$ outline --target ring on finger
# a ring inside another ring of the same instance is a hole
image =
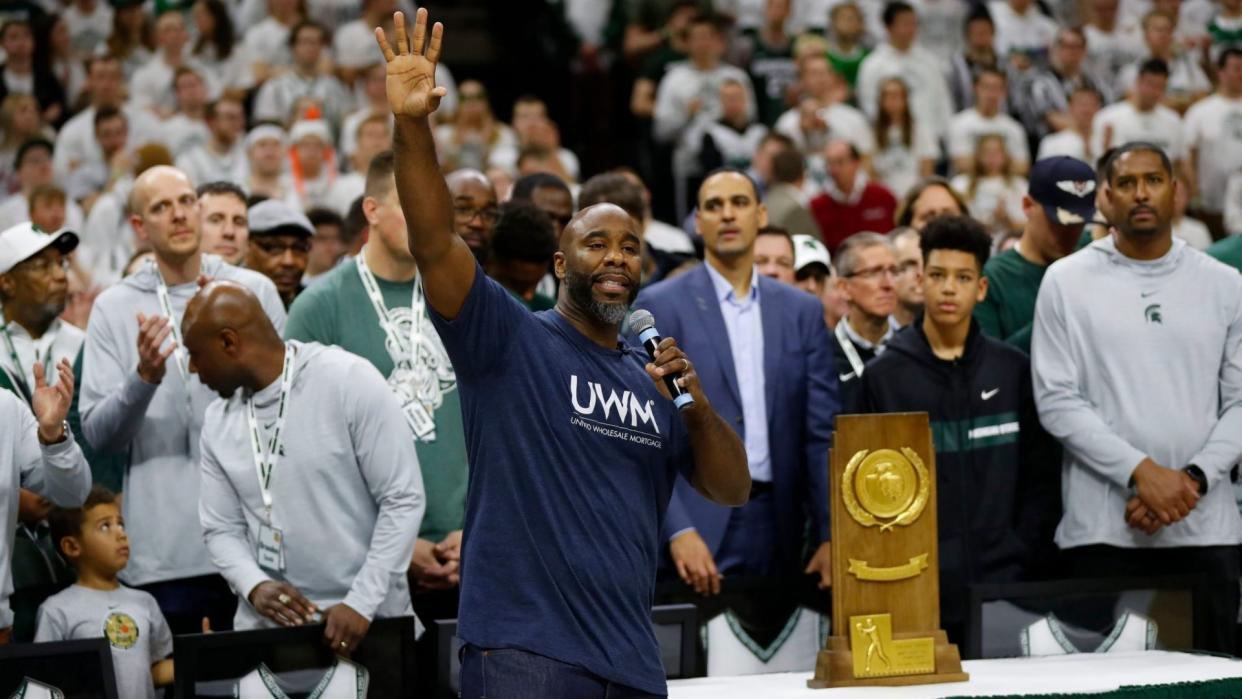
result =
[[[347,641],[342,640],[341,642],[340,640],[339,646],[342,648],[348,648],[349,645]]]
[[[287,605],[291,601],[291,597],[287,593],[282,593],[278,595],[277,600],[281,605]]]

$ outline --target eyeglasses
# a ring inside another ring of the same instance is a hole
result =
[[[874,281],[887,274],[889,277],[894,278],[900,276],[902,270],[898,266],[895,265],[886,267],[880,266],[855,271],[845,275],[848,279],[856,277],[869,281]]]
[[[467,222],[478,216],[482,222],[488,225],[494,225],[498,220],[500,215],[499,210],[495,207],[485,207],[479,208],[463,205],[457,205],[453,208],[456,219],[463,222]]]
[[[309,253],[312,246],[310,240],[305,239],[301,239],[290,241],[285,241],[269,239],[258,239],[252,238],[250,242],[260,248],[265,254],[273,256],[282,255],[288,251],[303,254]]]

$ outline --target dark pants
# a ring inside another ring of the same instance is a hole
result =
[[[217,574],[197,577],[173,580],[145,585],[137,588],[153,595],[174,635],[202,633],[202,618],[209,618],[212,631],[232,630],[234,616],[238,603],[237,596],[222,577]]]
[[[777,573],[776,513],[773,490],[770,483],[754,482],[749,501],[741,507],[732,509],[725,533],[715,556],[717,568],[722,575],[770,576]]]
[[[1198,575],[1204,579],[1202,594],[1197,590],[1194,626],[1198,649],[1233,654],[1236,646],[1235,631],[1239,607],[1239,581],[1242,571],[1238,546],[1222,546],[1131,549],[1102,545],[1091,545],[1063,550],[1062,554],[1067,574],[1076,577],[1145,577],[1184,575]]]
[[[652,694],[602,679],[580,667],[517,649],[498,649],[486,650],[468,644],[462,647],[461,674],[461,699],[547,699],[560,697],[578,699],[642,699],[665,696]]]
[[[453,619],[458,618],[459,596],[460,588],[423,592],[417,592],[416,581],[411,575],[409,578],[413,610],[427,630],[416,643],[416,665],[415,682],[419,692],[416,696],[433,696],[437,690],[448,690],[436,686],[439,679],[437,673],[436,620]]]

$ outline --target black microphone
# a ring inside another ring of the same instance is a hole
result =
[[[636,310],[631,315],[629,321],[629,331],[638,337],[647,351],[650,358],[654,361],[658,346],[662,339],[655,327],[653,314],[645,310]],[[666,374],[663,378],[675,405],[680,409],[694,405],[694,399],[687,391],[677,384],[676,379],[680,377],[680,372],[673,374]]]

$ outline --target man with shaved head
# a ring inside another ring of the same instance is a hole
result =
[[[381,30],[376,34],[387,62],[389,104],[395,115],[396,186],[430,314],[456,370],[472,472],[467,493],[458,636],[463,639],[462,696],[664,696],[667,687],[649,609],[660,546],[659,525],[678,471],[715,502],[735,506],[745,502],[750,486],[741,442],[709,404],[690,362],[671,337],[663,339],[653,362],[619,337],[620,326],[638,290],[642,240],[632,218],[614,204],[597,204],[578,213],[561,234],[553,265],[562,286],[555,309],[532,313],[499,284],[483,274],[468,245],[455,233],[452,196],[440,174],[429,119],[446,91],[433,78],[443,30],[437,23],[426,52],[427,12],[419,9],[411,48],[403,14],[394,15],[395,51]],[[668,397],[663,377],[678,375],[677,383],[696,400],[679,413]]]
[[[500,216],[496,193],[492,184],[481,171],[466,168],[452,172],[445,178],[453,200],[454,230],[467,243],[477,259],[486,263],[495,226]]]
[[[182,324],[190,371],[221,398],[206,411],[202,444],[200,520],[213,563],[240,597],[235,626],[240,629],[306,625],[322,610],[325,640],[336,653],[348,655],[363,638],[373,618],[412,614],[405,574],[424,509],[422,481],[413,441],[392,437],[406,429],[401,407],[374,366],[345,350],[312,342],[283,341],[254,293],[236,282],[217,281],[207,284],[188,304]],[[330,551],[330,565],[321,557]]]
[[[146,590],[156,598],[174,633],[198,632],[203,616],[209,616],[214,629],[229,628],[236,600],[209,560],[197,520],[185,515],[197,509],[199,442],[203,416],[213,393],[189,373],[179,331],[180,318],[201,277],[235,281],[255,291],[276,327],[284,327],[285,313],[275,286],[265,276],[226,264],[221,258],[201,252],[199,203],[193,186],[183,172],[168,166],[151,167],[135,180],[129,200],[132,227],[154,253],[153,260],[99,296],[92,311],[83,352],[83,376],[80,403],[83,433],[96,450],[130,454],[123,480],[123,505],[133,552],[123,577],[126,584]]]

